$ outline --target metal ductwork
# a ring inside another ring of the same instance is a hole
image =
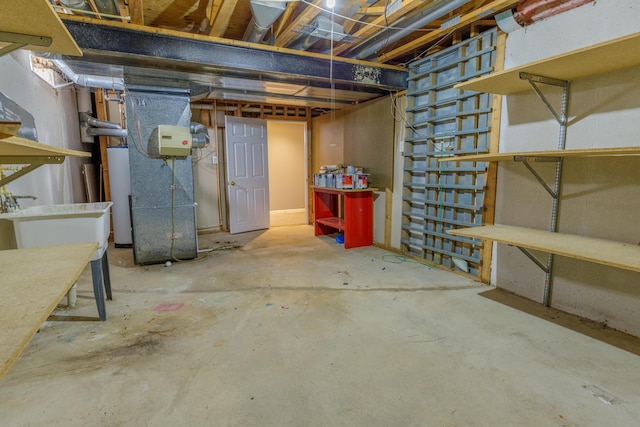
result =
[[[305,25],[301,31],[302,36],[298,38],[291,44],[288,47],[292,49],[301,50],[306,50],[319,40],[328,40],[341,41],[348,35],[344,33],[343,26],[331,21],[331,19],[320,15],[313,20],[309,25]]]
[[[349,52],[349,54],[357,59],[365,60],[377,54],[382,48],[395,42],[415,31],[427,25],[462,6],[471,0],[440,0],[430,4],[430,5],[411,16],[405,19],[396,21],[393,25],[401,25],[402,29],[385,29],[379,32],[368,40]]]
[[[122,129],[120,125],[116,123],[111,122],[97,119],[85,113],[81,115],[81,121],[85,121],[89,125],[94,127],[98,127],[112,129]]]
[[[67,63],[58,59],[53,59],[52,61],[59,70],[70,80],[75,84],[81,86],[108,89],[119,91],[125,91],[125,86],[123,78],[117,78],[88,75],[82,75],[75,73]]]
[[[87,135],[92,136],[105,136],[114,137],[127,138],[129,132],[125,129],[105,128],[97,128],[91,127],[86,129]]]
[[[209,145],[209,137],[208,130],[206,126],[200,123],[196,122],[190,122],[190,132],[192,135],[192,143],[194,148],[203,148]]]
[[[247,28],[243,37],[244,41],[259,43],[263,40],[267,32],[271,26],[280,16],[284,11],[286,7],[286,2],[251,0],[250,5],[252,10],[253,16]]]

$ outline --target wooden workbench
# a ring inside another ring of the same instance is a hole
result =
[[[0,251],[0,378],[3,377],[53,310],[74,284],[98,247],[98,243],[81,243],[66,245]]]

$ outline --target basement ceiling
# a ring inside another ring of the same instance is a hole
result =
[[[516,5],[518,0],[339,0],[331,11],[324,0],[273,1],[267,0],[50,0],[59,16],[83,52],[83,57],[57,56],[75,73],[163,85],[168,82],[183,81],[189,86],[193,103],[210,103],[218,99],[313,107],[320,110],[338,109],[407,88],[405,64],[411,60],[495,25],[494,15]]]

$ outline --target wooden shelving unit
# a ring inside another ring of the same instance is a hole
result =
[[[315,236],[330,234],[339,231],[344,231],[344,245],[345,249],[363,246],[370,246],[373,242],[373,189],[352,190],[314,187],[314,232]]]
[[[11,136],[6,138],[0,139],[0,164],[27,164],[29,165],[1,180],[0,181],[0,187],[1,187],[35,169],[45,164],[61,164],[67,156],[90,157],[91,153],[73,150],[51,146],[15,136]]]
[[[38,248],[7,250],[0,251],[0,270],[3,276],[3,296],[0,300],[0,322],[3,326],[0,330],[0,379],[3,377],[50,314],[76,281],[90,260],[92,255],[98,247],[98,243],[78,243],[70,245],[42,247]]]
[[[562,233],[555,233],[527,228],[504,225],[494,225],[448,231],[449,234],[485,240],[489,240],[511,245],[550,253],[633,271],[640,272],[640,246],[636,245]]]
[[[456,85],[460,89],[504,95],[526,91],[530,88],[528,81],[520,79],[520,73],[524,73],[565,80],[573,80],[623,69],[640,65],[640,56],[634,53],[640,51],[640,32],[594,45],[531,63],[497,72]]]
[[[21,48],[54,53],[65,55],[82,56],[81,50],[53,8],[49,0],[32,0],[27,2],[23,1],[13,1],[3,2],[0,18],[0,56]]]
[[[560,199],[560,189],[564,157],[602,157],[640,155],[640,146],[632,147],[598,148],[566,150],[567,115],[570,80],[597,75],[640,65],[640,56],[632,54],[640,49],[640,32],[520,66],[497,72],[456,85],[458,89],[506,95],[533,89],[555,118],[559,125],[558,150],[478,154],[440,158],[439,162],[468,162],[516,161],[525,165],[553,199],[549,231],[544,231],[504,225],[486,226],[453,230],[447,230],[448,234],[476,239],[495,241],[516,246],[546,273],[543,305],[550,305],[550,295],[553,279],[553,254],[560,255],[629,270],[640,272],[640,247],[632,244],[558,233],[557,224]],[[548,185],[530,164],[536,162],[556,162],[556,171],[553,185]],[[545,85],[562,88],[562,96],[559,110],[551,104],[540,87]],[[546,266],[530,253],[528,249],[548,252]]]
[[[549,161],[554,161],[558,158],[575,157],[605,157],[629,155],[640,155],[640,146],[635,147],[605,148],[581,149],[549,150],[541,151],[515,152],[469,155],[449,157],[438,159],[439,162],[454,162],[470,161],[474,162],[489,161],[520,161],[524,162]]]

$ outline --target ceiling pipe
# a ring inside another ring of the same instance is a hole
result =
[[[471,0],[441,0],[433,3],[402,22],[403,28],[398,30],[390,29],[384,29],[373,36],[368,40],[373,42],[366,47],[362,45],[350,51],[349,54],[357,59],[364,60],[376,55],[382,48],[395,42],[415,31],[427,25],[462,6]],[[401,22],[395,22],[396,25]]]
[[[124,78],[119,78],[87,75],[76,74],[67,63],[58,59],[51,60],[59,70],[70,80],[75,84],[81,86],[101,88],[119,91],[124,91],[125,89]]]
[[[284,11],[286,7],[286,3],[283,1],[272,1],[268,0],[264,1],[256,0],[251,0],[250,4],[253,15],[243,37],[243,41],[258,43],[262,42],[267,32],[275,21]]]
[[[516,22],[522,26],[528,25],[541,20],[589,3],[593,2],[593,0],[523,0],[518,3],[515,13],[513,15]]]

